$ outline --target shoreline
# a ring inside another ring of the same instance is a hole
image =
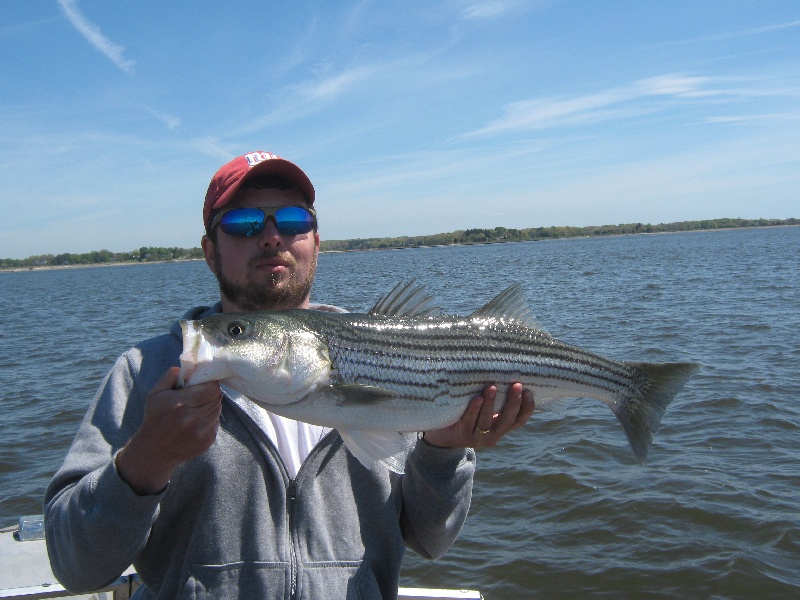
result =
[[[0,269],[0,273],[11,272],[45,271],[75,269],[88,268],[116,267],[123,266],[150,265],[173,263],[183,263],[188,262],[203,261],[203,259],[170,259],[172,260],[152,261],[129,261],[68,265],[51,265],[31,266],[7,268]]]
[[[616,233],[604,235],[587,235],[579,236],[547,237],[529,240],[505,241],[470,242],[454,244],[443,244],[436,247],[442,247],[472,245],[491,245],[501,243],[510,243],[555,241],[560,240],[620,237],[635,235],[669,235],[683,233],[706,233],[728,231],[758,229],[769,229],[793,227],[800,227],[800,224],[783,224],[781,225],[771,225],[706,229],[692,229],[669,231],[626,233]],[[0,273],[73,269],[159,264],[193,262],[205,260],[201,258],[190,258],[188,259],[176,259],[156,261],[125,261],[69,265],[49,265],[0,268]],[[330,250],[320,251],[320,254],[328,254],[354,252],[366,252],[390,250],[404,250],[427,247],[434,247],[429,245],[418,245],[414,246],[402,246],[383,248],[373,248],[342,250]],[[341,240],[330,240],[335,243]]]

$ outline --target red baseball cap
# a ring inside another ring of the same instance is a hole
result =
[[[310,180],[303,170],[291,162],[271,153],[262,151],[255,151],[236,158],[222,166],[212,178],[205,199],[203,214],[204,224],[207,230],[210,223],[210,216],[212,211],[221,208],[231,201],[243,182],[249,177],[256,174],[274,174],[285,178],[294,183],[305,196],[309,204],[313,204],[315,199],[315,190]]]

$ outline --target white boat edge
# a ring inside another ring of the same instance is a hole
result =
[[[69,598],[73,600],[128,600],[140,584],[138,576],[132,566],[115,582],[106,588],[88,595],[74,595],[67,591],[56,579],[51,570],[44,539],[19,540],[19,527],[0,529],[0,598],[9,598],[30,600],[49,598]],[[397,600],[484,600],[479,591],[471,590],[418,588],[400,587]]]

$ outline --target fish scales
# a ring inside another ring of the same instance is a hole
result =
[[[543,378],[602,388],[609,393],[630,395],[633,391],[631,384],[632,369],[621,363],[602,358],[576,347],[565,344],[534,330],[498,320],[453,319],[443,322],[430,319],[404,319],[389,323],[379,318],[367,319],[361,316],[337,315],[337,319],[319,319],[313,313],[299,317],[314,322],[313,327],[321,332],[328,346],[332,363],[341,380],[375,386],[401,386],[405,393],[418,388],[420,400],[433,400],[430,391],[448,388],[452,395],[461,395],[465,387],[472,393],[479,392],[484,383],[475,383],[481,374],[484,381],[512,382]],[[434,374],[447,374],[442,379],[435,379]]]
[[[502,374],[506,376],[519,377],[529,374],[533,376],[547,376],[555,379],[579,381],[585,381],[585,377],[593,374],[599,380],[604,380],[613,383],[615,380],[607,375],[608,371],[592,370],[596,363],[586,360],[576,360],[576,353],[547,351],[532,352],[528,347],[528,354],[519,358],[520,340],[513,340],[504,348],[495,343],[488,351],[478,340],[474,346],[468,347],[462,338],[457,338],[461,343],[450,346],[432,347],[441,340],[435,338],[423,340],[427,344],[420,348],[426,352],[422,361],[426,371],[435,365],[449,374],[449,383],[458,384],[460,376],[468,376],[474,386],[476,366],[481,365],[480,371]],[[358,351],[363,352],[368,362],[371,357],[385,355],[380,351],[376,351],[370,347],[362,347],[358,349],[349,346],[350,351],[356,353],[346,357],[342,356],[345,362],[359,363]],[[415,362],[407,362],[399,365],[388,363],[386,367],[412,372]],[[397,344],[404,352],[417,350],[421,347],[407,344]],[[396,354],[399,359],[408,361],[410,357]],[[587,367],[583,372],[576,368],[577,364]],[[625,379],[616,379],[617,383],[625,384]],[[337,344],[329,341],[332,351]],[[388,374],[388,380],[396,379]],[[387,339],[379,340],[385,344]],[[339,365],[335,358],[334,363]]]

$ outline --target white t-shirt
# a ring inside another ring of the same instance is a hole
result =
[[[225,392],[238,407],[248,414],[276,447],[284,463],[291,478],[295,478],[300,467],[311,451],[331,429],[294,420],[277,415],[256,404],[237,392],[222,385]]]

